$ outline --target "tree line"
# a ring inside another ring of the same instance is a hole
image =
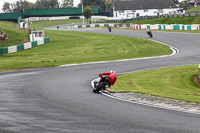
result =
[[[10,3],[11,2],[6,2],[3,4],[3,8],[2,8],[5,13],[14,12],[23,12],[24,9],[39,9],[44,8],[42,9],[53,8],[69,8],[74,7],[73,2],[73,0],[62,0],[62,3],[61,3],[57,0],[37,0],[35,3],[29,2],[26,0],[18,0],[18,1]],[[83,0],[83,3],[84,7],[90,6],[91,7],[99,8],[100,11],[109,12],[113,9],[112,8],[113,0]],[[82,0],[78,5],[79,8],[83,7],[82,6]]]
[[[6,2],[3,4],[3,8],[2,8],[5,13],[14,12],[23,12],[24,9],[38,9],[45,8],[43,9],[52,8],[66,8],[73,7],[73,0],[63,0],[60,4],[58,0],[37,0],[35,3],[29,2],[26,0],[19,0],[17,1],[12,3]]]

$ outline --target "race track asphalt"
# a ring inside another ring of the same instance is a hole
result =
[[[164,32],[153,32],[154,37],[153,39],[173,46],[179,49],[179,53],[172,56],[160,58],[145,59],[91,64],[84,64],[71,66],[40,69],[16,72],[0,74],[0,132],[17,133],[100,133],[200,133],[200,115],[158,108],[136,104],[121,101],[107,97],[101,94],[96,94],[92,93],[90,83],[99,73],[115,69],[118,73],[122,73],[134,71],[181,65],[196,64],[200,63],[200,35],[198,34]],[[106,30],[102,29],[76,29],[86,32],[123,35],[149,39],[144,31],[137,31],[115,30],[110,33]]]

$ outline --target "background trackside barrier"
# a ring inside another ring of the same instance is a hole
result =
[[[187,29],[187,30],[191,30],[192,29],[190,24],[189,26],[188,24]]]
[[[1,49],[0,47],[1,51],[0,49],[2,55],[5,54],[9,53],[8,52],[8,47],[2,47]]]
[[[45,44],[44,43],[44,39],[39,39],[41,40],[37,40],[38,44],[38,46]]]
[[[173,25],[173,30],[180,30],[180,25]]]
[[[82,28],[86,28],[86,25],[82,25]]]
[[[50,38],[48,37],[37,41],[25,43],[23,44],[19,44],[14,46],[4,47],[0,48],[0,55],[6,54],[9,53],[13,53],[21,51],[35,47],[37,47],[37,46],[45,44],[50,42]]]
[[[114,24],[109,24],[110,27],[114,27]]]
[[[142,26],[140,25],[133,25],[133,29],[142,29]]]
[[[140,30],[141,29],[145,30],[150,28],[152,30],[200,30],[200,25],[198,24],[189,25],[179,24],[141,24],[143,25],[135,24],[127,24],[123,23],[125,24],[95,24],[79,25],[74,25],[73,28],[83,28],[100,27],[108,27],[108,26],[112,27],[127,28],[131,28],[136,30]]]
[[[33,47],[37,47],[38,46],[37,41],[33,41],[35,42],[31,42],[32,46]]]
[[[182,30],[185,30],[185,26],[183,24],[182,26]]]
[[[104,27],[104,24],[99,24],[99,27]]]
[[[46,38],[44,38],[44,44],[45,44],[50,42],[50,38],[48,37]]]
[[[20,44],[18,45],[17,46],[17,52],[24,50],[24,44]]]
[[[130,24],[126,24],[126,27],[130,27]]]
[[[17,52],[17,46],[12,46],[8,47],[8,53],[12,53]]]
[[[33,47],[32,46],[31,42],[26,43],[24,45],[24,49],[28,49]]]
[[[104,27],[108,27],[110,25],[108,24],[104,24]]]
[[[90,27],[95,27],[95,24],[91,24]]]
[[[163,25],[163,30],[166,30],[166,25]]]
[[[191,30],[199,30],[199,25],[191,25]]]
[[[162,29],[161,25],[158,25],[158,29],[161,30]]]
[[[67,29],[74,29],[74,26],[68,26]]]

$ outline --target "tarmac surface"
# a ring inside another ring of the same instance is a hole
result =
[[[172,110],[123,101],[111,98],[101,94],[93,94],[90,82],[97,77],[99,73],[114,69],[119,73],[123,73],[135,71],[182,65],[197,64],[200,62],[200,34],[163,32],[153,32],[154,37],[153,39],[173,46],[179,50],[179,53],[172,56],[164,57],[122,61],[86,64],[81,64],[52,68],[40,69],[0,74],[0,132],[17,133],[53,133],[57,132],[64,133],[144,133],[199,133],[200,129],[200,115],[196,114]],[[72,29],[75,31],[79,30],[87,32],[108,34],[112,34],[131,36],[142,38],[148,38],[145,31],[136,31],[114,30],[110,33],[106,30],[102,29]],[[51,28],[56,30],[56,26]]]

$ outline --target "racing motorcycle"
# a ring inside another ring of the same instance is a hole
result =
[[[93,88],[93,92],[95,93],[99,93],[99,91],[103,91],[107,88],[109,87],[110,81],[108,75],[105,75],[96,79],[91,82]]]
[[[147,33],[150,37],[154,37],[153,36],[151,31],[147,31]]]

